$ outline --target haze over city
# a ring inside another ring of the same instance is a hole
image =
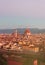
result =
[[[45,65],[45,0],[0,0],[0,65]]]
[[[4,29],[15,28],[21,28],[19,27],[23,28],[22,27],[26,28],[24,27],[38,28],[45,28],[45,0],[0,0],[0,29]]]

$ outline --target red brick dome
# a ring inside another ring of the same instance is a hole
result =
[[[31,34],[30,29],[26,29],[24,33],[24,34],[29,35]]]
[[[29,29],[27,29],[26,28],[25,33],[31,33]]]

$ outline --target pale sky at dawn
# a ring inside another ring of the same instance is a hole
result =
[[[45,28],[45,0],[0,0],[0,29],[4,29],[7,28],[5,29],[14,28],[21,28],[19,27],[23,28],[22,27],[26,28],[24,27],[37,28]]]

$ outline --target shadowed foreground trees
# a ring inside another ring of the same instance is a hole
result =
[[[7,62],[6,57],[5,59],[1,53],[0,54],[0,65],[7,65]]]

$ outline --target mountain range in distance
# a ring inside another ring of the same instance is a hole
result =
[[[41,29],[35,28],[29,28],[29,29],[32,34],[36,34],[37,32],[37,34],[41,33],[45,33],[45,29]],[[7,33],[7,34],[15,32],[16,29],[0,29],[0,34],[3,33]],[[27,28],[17,28],[17,31],[22,34],[23,34],[26,29]]]

